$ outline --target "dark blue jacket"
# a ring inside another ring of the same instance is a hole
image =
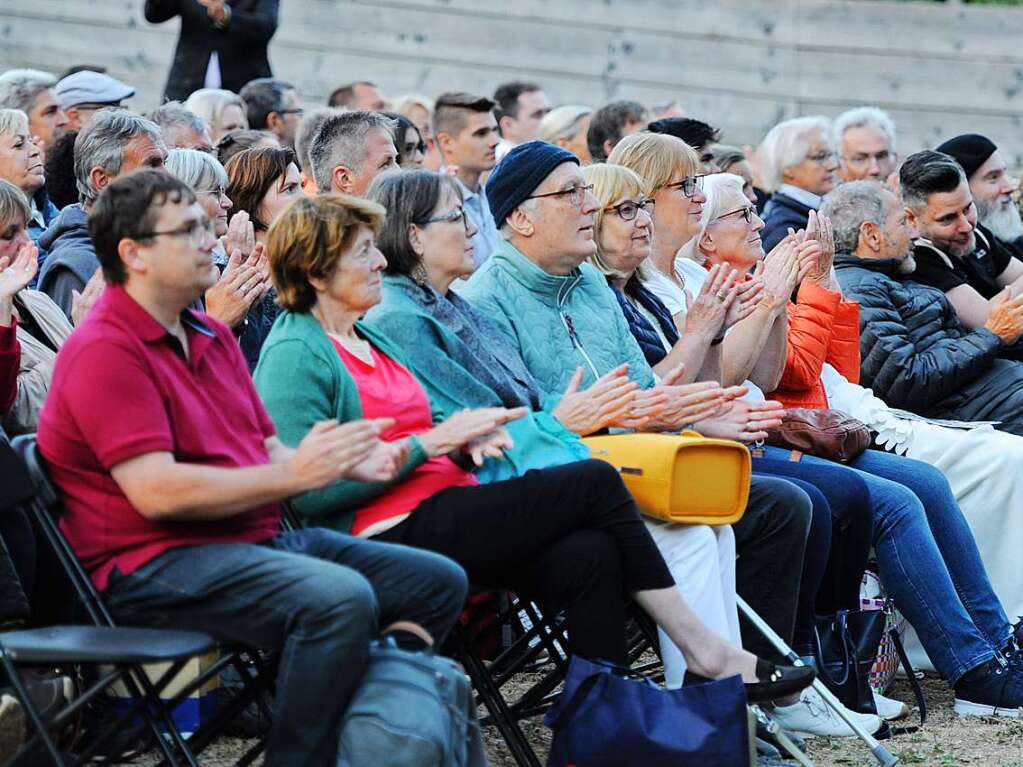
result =
[[[776,192],[770,197],[764,208],[763,218],[765,226],[761,233],[764,251],[768,253],[787,235],[790,227],[794,230],[805,229],[811,208],[780,192]]]
[[[81,292],[99,265],[88,227],[88,215],[79,203],[66,206],[51,225],[40,237],[39,246],[48,250],[48,255],[38,276],[38,289],[47,294],[70,318],[72,305],[72,290]]]
[[[645,316],[637,309],[623,292],[609,281],[609,285],[616,297],[633,335],[640,347],[648,363],[653,367],[668,355],[656,330]],[[634,298],[639,304],[656,318],[662,332],[671,346],[678,342],[678,334],[669,311],[653,293],[642,286],[637,279],[633,278],[625,285],[625,293]]]
[[[47,256],[47,250],[39,242],[43,233],[59,215],[59,210],[50,200],[43,186],[35,196],[34,200],[37,208],[42,214],[44,225],[40,226],[34,219],[28,222],[27,231],[29,236],[38,249],[38,263],[40,273]],[[39,278],[39,272],[29,284],[28,288],[35,289]]]

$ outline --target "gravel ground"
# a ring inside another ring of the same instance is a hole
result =
[[[929,708],[929,718],[925,727],[916,732],[899,735],[885,741],[886,747],[900,758],[902,765],[925,765],[937,767],[957,767],[961,765],[975,765],[979,767],[1023,767],[1023,719],[955,717],[952,712],[952,699],[947,687],[941,679],[929,678],[922,683]],[[809,755],[818,767],[828,767],[876,764],[863,744],[856,739],[834,738],[808,738]],[[247,740],[223,739],[206,751],[200,760],[204,767],[230,767],[247,745]],[[485,735],[488,754],[493,767],[516,767],[495,728],[485,728]],[[550,744],[550,733],[538,718],[523,723],[523,728],[542,761]],[[913,696],[905,682],[896,681],[889,692],[891,697],[912,702]],[[137,764],[144,765],[156,764],[154,759],[142,759]],[[916,711],[914,707],[910,723],[916,722]]]

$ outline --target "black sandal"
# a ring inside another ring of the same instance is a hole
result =
[[[758,658],[756,668],[756,675],[759,681],[755,683],[745,684],[747,698],[750,703],[764,702],[786,697],[798,692],[807,687],[813,682],[816,676],[816,670],[809,666],[778,666]]]

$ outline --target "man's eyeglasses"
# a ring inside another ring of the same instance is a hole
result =
[[[572,205],[577,206],[581,206],[585,198],[586,193],[591,193],[594,187],[592,183],[587,185],[582,185],[574,186],[564,190],[549,193],[529,195],[526,199],[565,196]]]
[[[836,155],[834,151],[821,151],[807,156],[806,159],[818,163],[824,163],[835,159]]]
[[[615,211],[623,221],[630,221],[635,220],[640,210],[650,213],[649,208],[654,205],[654,201],[650,199],[642,199],[637,201],[627,200],[615,206],[610,206],[603,209],[606,211]]]
[[[681,190],[686,197],[693,197],[696,191],[703,189],[703,183],[704,175],[697,175],[693,176],[689,176],[678,182],[671,183],[663,185],[667,188],[673,188]]]
[[[463,207],[458,207],[452,211],[426,219],[422,224],[427,224],[441,222],[449,222],[453,223],[460,220],[467,232],[469,230],[470,224],[468,215]]]
[[[751,223],[753,217],[756,213],[755,207],[751,206],[747,206],[742,208],[734,210],[730,212],[717,217],[715,221],[723,219],[740,213],[747,224]]]
[[[865,153],[856,154],[850,157],[845,157],[845,162],[850,165],[859,166],[866,166],[872,160],[876,161],[879,165],[889,162],[892,156],[890,151],[883,150],[873,154]]]
[[[190,245],[194,247],[201,247],[211,238],[215,239],[215,220],[207,218],[190,221],[177,229],[161,231],[153,231],[137,235],[134,239],[141,240],[150,239],[161,236],[185,237]]]
[[[304,108],[295,108],[291,109],[286,109],[276,110],[278,114],[285,115],[290,114],[294,114],[300,116],[304,115]]]

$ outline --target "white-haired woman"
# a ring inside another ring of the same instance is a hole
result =
[[[228,225],[228,213],[234,205],[226,192],[229,177],[220,162],[209,153],[185,149],[177,149],[169,151],[165,166],[167,170],[192,187],[207,217],[215,223],[215,232],[220,241],[213,254],[214,261],[221,271],[221,279],[205,293],[205,312],[234,329],[243,351],[253,368],[269,326],[263,301],[270,288],[268,267],[263,246],[256,243],[253,227],[245,210],[237,212]]]
[[[183,104],[186,109],[203,117],[209,126],[212,139],[215,144],[227,133],[249,128],[244,103],[238,95],[228,90],[209,88],[204,88],[193,92]]]
[[[576,155],[583,165],[588,165],[592,160],[586,140],[587,132],[593,110],[589,107],[576,105],[568,105],[555,108],[542,118],[539,127],[539,139],[560,146]]]
[[[830,140],[830,121],[822,115],[796,118],[779,123],[770,130],[757,150],[765,189],[773,193],[764,210],[764,229],[761,233],[765,250],[769,252],[787,235],[790,228],[797,231],[806,227],[810,210],[820,209],[823,197],[835,186],[838,161]]]
[[[29,204],[30,213],[27,225],[27,232],[32,241],[37,244],[42,233],[57,216],[59,211],[49,200],[46,194],[42,151],[30,130],[30,121],[23,111],[16,109],[0,109],[0,177],[10,182],[22,192]],[[46,256],[46,249],[40,249],[38,256],[40,268]]]

